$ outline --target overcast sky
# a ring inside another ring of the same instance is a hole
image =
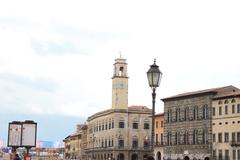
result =
[[[139,1],[123,0],[119,1],[109,0],[67,1],[51,0],[31,1],[0,1],[0,97],[1,115],[3,116],[11,113],[12,117],[7,117],[10,122],[21,115],[54,116],[59,117],[63,116],[85,118],[99,111],[111,108],[111,81],[114,59],[119,57],[119,51],[121,51],[122,57],[127,59],[129,80],[129,105],[145,105],[151,108],[151,91],[148,85],[146,74],[155,57],[163,75],[161,84],[157,91],[157,97],[156,112],[163,112],[163,104],[159,99],[184,92],[230,85],[240,87],[240,62],[240,1],[204,0],[199,1],[193,0]],[[1,131],[6,132],[5,124],[1,124]],[[68,124],[74,128],[76,124]]]

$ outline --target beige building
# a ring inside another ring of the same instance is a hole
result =
[[[70,135],[66,137],[63,141],[65,143],[64,152],[64,159],[78,160],[82,160],[86,159],[86,156],[85,149],[87,146],[87,125],[77,125],[77,131],[73,134]]]
[[[164,141],[164,113],[159,113],[161,114],[156,114],[155,117],[155,142],[154,151],[155,159],[158,160],[162,160],[164,156],[163,150],[164,146],[163,147]]]
[[[151,137],[151,110],[144,106],[134,106],[128,107],[128,85],[127,66],[126,59],[116,58],[114,65],[114,73],[112,79],[112,107],[109,109],[95,114],[89,117],[87,121],[88,127],[87,147],[86,151],[88,159],[107,160],[141,160],[151,155],[150,139]]]
[[[231,112],[229,108],[222,104],[220,110],[213,109],[219,99],[226,98],[226,94],[233,92],[233,90],[238,91],[239,89],[233,86],[227,86],[225,87],[215,88],[197,91],[192,92],[184,93],[163,99],[164,103],[164,137],[165,141],[164,154],[165,159],[174,159],[195,160],[207,160],[212,159],[213,147],[220,146],[212,142],[215,136],[212,136],[214,132],[219,135],[219,139],[223,139],[223,134],[229,132],[220,127],[219,126],[219,130],[212,126],[214,120],[217,124],[224,123],[225,125],[225,121],[216,119],[217,118],[213,119],[213,114],[218,112],[223,114],[225,110],[227,114]],[[229,128],[231,133],[235,133],[236,138],[234,143],[235,147],[235,152],[237,152],[237,137],[239,130],[239,124]],[[240,121],[238,116],[237,107],[233,117],[227,122],[229,125],[234,122],[236,125]],[[233,104],[238,105],[236,104],[240,102],[236,98]],[[226,115],[222,115],[221,118],[227,118],[228,114]],[[230,105],[232,100],[228,99]],[[225,152],[230,154],[230,150]],[[221,151],[222,153],[224,148],[222,148]],[[230,137],[230,132],[228,138]]]
[[[234,89],[222,95],[216,96],[215,97],[213,101],[212,108],[213,118],[212,122],[213,128],[213,158],[219,160],[240,160],[240,90],[238,89]]]

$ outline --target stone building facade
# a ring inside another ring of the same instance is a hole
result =
[[[164,156],[164,151],[163,153],[164,145],[164,113],[160,113],[155,115],[155,140],[154,151],[155,159],[158,160],[162,160]]]
[[[216,96],[213,101],[212,113],[213,117],[212,123],[213,129],[213,159],[216,160],[240,160],[240,90],[236,89],[234,89],[229,92],[224,94],[220,96]]]
[[[115,60],[114,67],[114,71],[112,79],[112,108],[101,112],[99,112],[87,118],[87,123],[88,127],[87,146],[86,151],[88,159],[106,160],[142,160],[152,154],[150,145],[151,133],[151,110],[144,106],[134,106],[128,107],[128,85],[127,66],[126,59],[122,59],[121,57]]]
[[[213,148],[212,143],[212,104],[214,97],[222,95],[236,88],[232,86],[225,87],[203,90],[194,92],[185,93],[170,97],[162,99],[164,103],[164,114],[165,112],[164,120],[165,124],[164,129],[164,136],[165,142],[164,153],[165,159],[181,159],[190,160],[188,159],[205,160],[212,159],[212,152]]]
[[[63,141],[65,143],[64,152],[64,159],[78,160],[82,160],[87,159],[87,157],[85,151],[85,150],[87,146],[87,125],[77,125],[77,129],[75,133],[70,135],[66,137]]]

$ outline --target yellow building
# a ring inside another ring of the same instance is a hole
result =
[[[158,160],[162,160],[163,158],[164,153],[163,152],[164,136],[164,113],[159,113],[161,114],[156,114],[155,117],[155,141],[156,143],[154,149],[155,159]]]
[[[213,142],[213,155],[214,159],[223,160],[240,160],[240,90],[236,88],[228,92],[227,92],[220,96],[215,96],[214,101],[213,99],[212,110],[213,118],[212,122],[213,128],[213,136],[212,134]]]
[[[112,79],[112,105],[111,109],[99,112],[89,117],[87,121],[88,129],[88,134],[87,141],[88,143],[86,151],[89,159],[106,160],[142,160],[152,154],[150,145],[151,133],[151,110],[144,106],[134,106],[128,107],[128,83],[127,66],[126,59],[122,59],[121,57],[115,60],[114,67],[114,71]]]
[[[63,141],[65,144],[64,150],[65,148],[64,155],[64,159],[79,160],[86,159],[86,156],[85,149],[87,146],[87,125],[77,125],[77,129],[76,133],[73,134],[66,137]]]

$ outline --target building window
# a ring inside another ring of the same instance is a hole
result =
[[[184,119],[186,122],[189,118],[189,108],[187,106],[185,109],[184,115]]]
[[[229,160],[229,150],[225,150],[225,160]]]
[[[216,142],[216,134],[213,134],[213,142]]]
[[[155,126],[156,124],[156,128],[158,128],[158,122],[157,120]]]
[[[105,128],[106,131],[108,129],[108,125],[106,121]]]
[[[121,121],[119,123],[119,128],[124,128],[124,123],[125,122]]]
[[[168,111],[167,114],[167,123],[171,122],[170,121],[170,111]]]
[[[213,150],[213,159],[216,159],[216,150]]]
[[[109,122],[109,129],[111,129],[111,122]]]
[[[144,125],[144,129],[149,129],[149,123],[146,123],[145,121]]]
[[[215,106],[214,108],[213,106],[212,111],[213,116],[215,116]]]
[[[236,160],[236,150],[232,150],[232,154],[233,160]]]
[[[134,122],[136,123],[133,123],[133,129],[138,129],[138,123]]]
[[[155,135],[155,141],[157,145],[158,143],[158,134]]]
[[[237,104],[237,113],[240,113],[240,104]]]
[[[219,101],[218,104],[222,104],[222,101]]]
[[[189,132],[185,131],[184,136],[184,144],[189,144],[189,140],[188,133]]]
[[[148,148],[149,146],[149,140],[147,136],[146,136],[144,140],[144,148]]]
[[[195,121],[198,117],[198,106],[195,106],[193,112],[193,118]]]
[[[180,144],[180,134],[181,133],[177,132],[175,134],[175,143],[176,145]]]
[[[197,139],[198,135],[197,130],[194,130],[193,133],[193,144],[197,144]]]
[[[235,136],[235,132],[232,132],[232,142],[235,142],[236,140]]]
[[[203,107],[203,119],[206,119],[208,116],[208,107],[209,106],[205,105]]]
[[[167,145],[171,145],[171,133],[169,131],[167,134]]]
[[[118,144],[119,148],[123,148],[124,146],[124,140],[120,139],[119,142],[119,146]]]
[[[225,109],[225,113],[227,116],[228,112],[228,106],[226,104]]]
[[[229,142],[229,133],[225,133],[224,136],[224,142]]]
[[[240,142],[240,132],[237,132],[237,142]]]
[[[160,142],[162,146],[163,144],[163,133],[161,133],[161,142]]]
[[[105,147],[107,147],[107,139],[105,139]]]
[[[161,128],[163,128],[163,121],[161,121]]]
[[[221,143],[222,143],[222,133],[218,133],[218,142]]]
[[[240,150],[237,150],[237,152],[238,160],[240,160]]]
[[[232,105],[232,112],[234,115],[235,111],[235,105]]]
[[[219,160],[222,160],[222,150],[219,150],[218,154],[219,152],[218,158],[219,156]]]
[[[225,99],[224,104],[228,104],[229,103],[227,99],[226,101]]]
[[[133,139],[132,143],[132,147],[136,149],[137,147],[138,149],[138,140],[137,139]]]
[[[234,98],[233,100],[232,98],[231,103],[235,103],[236,102]]]
[[[112,121],[112,128],[114,128],[114,121]]]
[[[203,132],[202,139],[203,137],[202,141],[203,139],[203,144],[207,144],[208,142],[207,129],[203,129]]]
[[[102,124],[102,130],[104,130],[104,124]]]
[[[222,115],[222,107],[220,105],[219,110],[219,115]]]
[[[180,108],[177,108],[176,111],[176,122],[180,121]]]

